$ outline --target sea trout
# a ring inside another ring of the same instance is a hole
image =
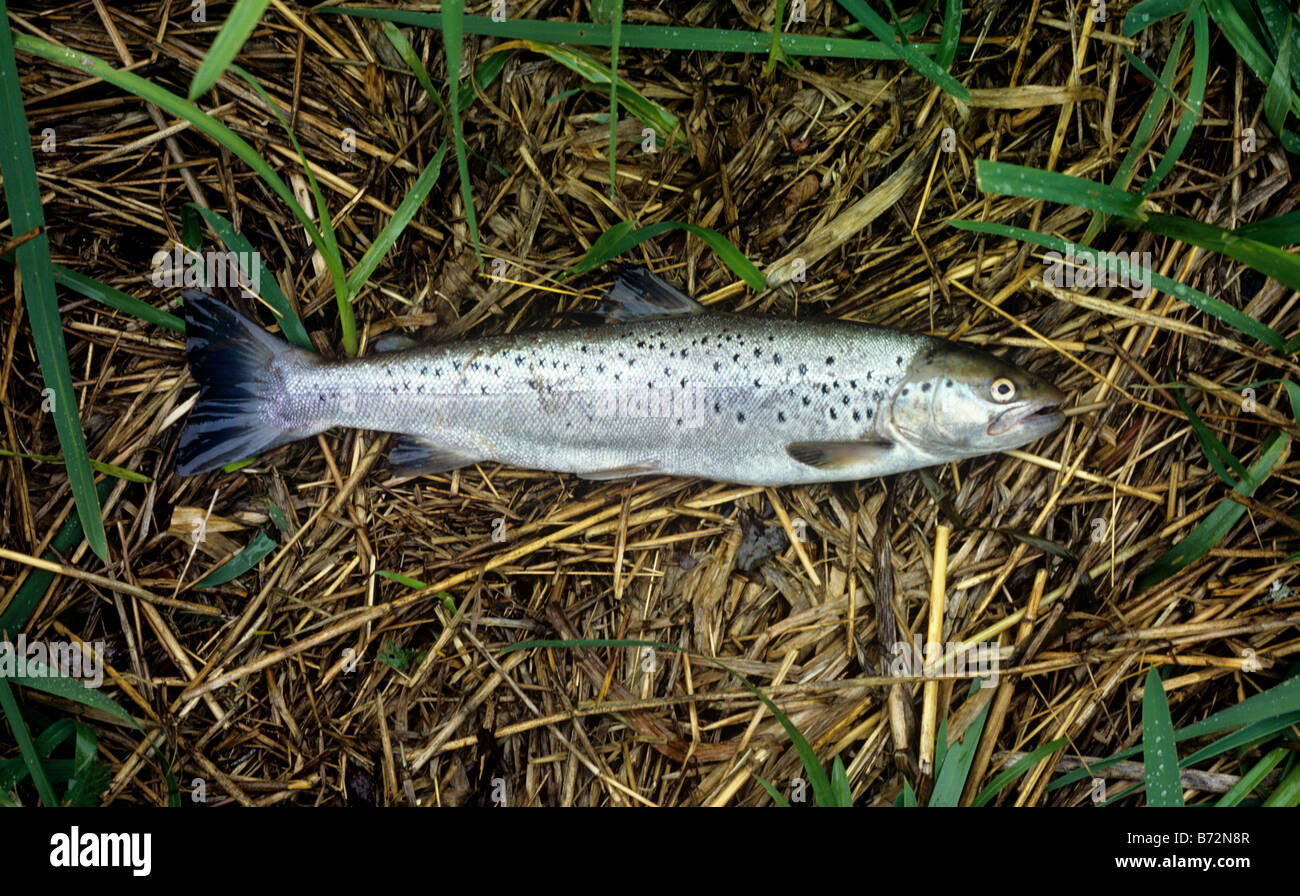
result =
[[[600,325],[518,333],[422,346],[334,362],[292,346],[203,293],[185,290],[186,354],[200,393],[180,438],[178,473],[196,475],[340,425],[397,434],[389,465],[399,475],[442,472],[486,460],[602,480],[650,473],[697,477],[742,484],[777,485],[849,480],[891,474],[1026,445],[1061,426],[1064,395],[1050,383],[976,348],[926,335],[846,321],[785,319],[710,312],[645,269],[621,268],[610,293],[614,321]]]

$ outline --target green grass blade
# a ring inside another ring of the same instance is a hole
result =
[[[1016,196],[1078,206],[1107,214],[1142,221],[1146,216],[1141,198],[1112,186],[1065,174],[1008,163],[997,162],[981,159],[976,162],[977,183],[983,192]]]
[[[1290,21],[1288,17],[1285,36],[1280,45],[1272,75],[1268,83],[1263,105],[1265,117],[1275,134],[1280,134],[1284,131],[1286,120],[1290,111],[1290,101],[1292,89],[1291,70],[1291,58],[1293,41]]]
[[[657,137],[680,151],[690,147],[681,136],[681,126],[676,116],[664,107],[645,97],[626,82],[615,77],[611,81],[611,70],[590,56],[571,47],[522,40],[504,43],[492,48],[491,53],[507,53],[517,49],[524,49],[545,55],[581,76],[585,81],[599,88],[610,86],[622,106],[630,113],[656,132]]]
[[[841,757],[837,754],[833,759],[830,780],[831,789],[834,795],[834,805],[841,807],[851,807],[853,803],[851,785],[848,780],[846,768]]]
[[[1176,75],[1189,23],[1185,19],[1172,43],[1162,75],[1157,76],[1126,49],[1126,58],[1136,67],[1145,68],[1157,89],[1153,91],[1130,145],[1111,182],[1112,187],[1126,191],[1134,177],[1136,165],[1141,157],[1150,150],[1156,127],[1164,121],[1164,111],[1170,98],[1178,99],[1171,86]],[[1095,211],[1081,242],[1088,246],[1105,225],[1107,216]]]
[[[1179,13],[1185,13],[1189,7],[1189,0],[1144,0],[1134,6],[1126,15],[1122,24],[1123,36],[1130,37],[1160,21]]]
[[[1300,763],[1297,763],[1283,779],[1275,790],[1263,803],[1263,807],[1295,807],[1300,804]]]
[[[776,804],[781,807],[790,808],[791,804],[768,780],[757,774],[754,776],[771,797]]]
[[[1151,587],[1185,568],[1203,556],[1229,533],[1246,511],[1246,506],[1225,497],[1192,531],[1139,575],[1135,584],[1138,591]],[[1232,490],[1237,494],[1250,497],[1285,458],[1289,451],[1290,440],[1284,433],[1274,432],[1263,444],[1260,457],[1248,470],[1249,475]]]
[[[301,207],[290,189],[267,162],[244,140],[223,124],[205,113],[192,103],[132,73],[116,69],[96,57],[25,35],[17,35],[14,42],[17,49],[66,67],[100,79],[157,106],[169,114],[187,121],[197,130],[223,146],[257,173],[286,205],[302,225],[310,240],[329,264],[331,254],[323,236],[310,215]]]
[[[44,386],[44,407],[53,418],[66,467],[72,496],[85,529],[88,545],[101,560],[108,561],[108,549],[90,461],[78,413],[78,403],[70,371],[49,250],[39,185],[23,103],[8,18],[0,22],[0,165],[12,234],[17,236],[39,228],[43,232],[19,246],[14,253]],[[4,13],[5,5],[0,1],[0,14]]]
[[[935,62],[943,71],[948,71],[951,67],[954,60],[959,42],[962,20],[962,0],[946,0],[945,10],[938,47],[936,51]]]
[[[1300,289],[1300,256],[1222,228],[1178,216],[1152,213],[1141,225],[1141,229],[1227,255],[1276,280],[1293,289]]]
[[[248,239],[234,229],[233,223],[218,213],[192,203],[186,203],[185,207],[191,209],[205,220],[227,249],[246,258],[256,258],[259,266],[259,285],[263,298],[275,314],[286,339],[294,345],[315,352],[315,348],[302,323],[262,259],[261,253],[256,252]]]
[[[609,69],[609,144],[608,149],[609,161],[610,195],[612,200],[617,200],[617,182],[616,161],[618,138],[618,127],[619,85],[621,80],[618,76],[619,44],[623,13],[622,0],[611,0],[610,7],[611,44],[610,49],[611,59]],[[778,8],[778,20],[781,13]]]
[[[347,283],[349,295],[355,298],[421,207],[438,178],[446,154],[448,143],[444,140],[402,201],[391,218],[365,252],[356,266],[348,277]]]
[[[1292,212],[1245,224],[1232,231],[1234,235],[1255,240],[1268,245],[1279,247],[1293,246],[1300,243],[1300,212]]]
[[[446,0],[443,4],[443,35],[448,74],[449,105],[454,110],[460,109],[460,83],[459,79],[464,15],[464,0]],[[450,116],[451,138],[454,147],[466,219],[478,265],[482,269],[483,261],[471,184],[468,169],[468,160],[461,116],[458,112]]]
[[[1188,95],[1179,124],[1164,154],[1152,173],[1144,182],[1137,194],[1142,197],[1149,195],[1175,167],[1192,136],[1195,126],[1199,123],[1208,73],[1210,51],[1209,44],[1208,19],[1203,6],[1197,6],[1191,17],[1193,29],[1193,65]]]
[[[683,222],[671,221],[659,222],[637,229],[634,222],[622,221],[612,226],[598,238],[584,255],[564,276],[573,276],[592,270],[645,241],[668,231],[682,229],[698,237],[713,249],[724,263],[754,290],[766,289],[766,278],[743,254],[722,235],[714,230]]]
[[[52,268],[55,282],[101,304],[136,317],[148,323],[163,327],[181,334],[185,332],[184,322],[180,317],[160,309],[117,289],[65,267],[55,264]]]
[[[1236,308],[1184,284],[1153,271],[1134,272],[1121,253],[1117,258],[1120,272],[1148,279],[1152,286],[1174,296],[1189,305],[1247,334],[1275,350],[1284,351],[1287,344],[1278,333]],[[1089,257],[1096,263],[1102,255],[1097,251],[1081,245],[1026,229],[993,222],[981,222],[957,219],[950,219],[949,224],[958,229],[1006,237],[1030,243],[1065,254],[1071,251],[1078,257]]]
[[[27,625],[31,615],[44,597],[56,574],[47,570],[32,568],[8,605],[0,616],[0,641],[12,639]],[[41,558],[50,562],[60,562],[85,538],[78,511],[74,511],[59,529]],[[112,481],[104,480],[97,487],[97,495],[100,501],[105,500],[116,485]]]
[[[1255,733],[1266,730],[1265,726],[1281,719],[1283,728],[1292,723],[1283,717],[1300,712],[1300,675],[1295,675],[1271,688],[1176,731],[1175,738],[1179,741],[1191,738],[1197,738],[1245,726],[1259,725]],[[1140,747],[1126,749],[1089,766],[1068,773],[1050,784],[1047,789],[1054,790],[1089,777],[1097,771],[1138,754]]]
[[[961,737],[957,744],[948,749],[937,772],[934,787],[928,805],[932,807],[940,806],[955,807],[959,804],[992,702],[986,704]]]
[[[1270,85],[1276,66],[1275,61],[1260,41],[1256,30],[1242,18],[1242,12],[1232,0],[1204,0],[1204,5],[1237,54],[1263,84]],[[1290,108],[1293,113],[1300,114],[1300,97],[1291,89],[1289,99]]]
[[[1061,738],[1040,746],[997,775],[985,788],[981,790],[971,804],[975,807],[980,807],[988,804],[1004,789],[1039,763],[1068,743],[1068,739]]]
[[[43,764],[30,735],[7,678],[0,675],[0,712],[7,720],[28,772],[32,778],[42,802],[49,808],[59,805],[53,789],[46,775]],[[4,28],[7,32],[8,27],[6,22]]]
[[[265,534],[259,531],[251,542],[220,567],[212,571],[196,583],[194,587],[199,588],[212,587],[226,583],[241,575],[254,567],[277,547],[277,542]]]
[[[1169,710],[1162,682],[1153,666],[1148,673],[1144,690],[1142,723],[1144,768],[1148,806],[1182,806],[1183,800],[1176,745]]]
[[[138,483],[146,483],[152,481],[149,476],[110,464],[90,459],[91,467],[96,471],[116,478]],[[41,462],[50,463],[65,464],[65,459],[60,456],[16,452],[6,449],[0,448],[0,456],[14,457]]]
[[[64,805],[85,807],[97,805],[99,796],[111,783],[112,775],[104,764],[98,761],[97,737],[93,729],[79,722],[74,722],[74,755],[73,766],[64,800]]]
[[[1256,788],[1274,767],[1278,764],[1288,755],[1288,751],[1284,748],[1279,747],[1272,750],[1258,761],[1246,774],[1242,775],[1235,785],[1217,801],[1216,805],[1222,807],[1231,807],[1236,806]]]
[[[861,22],[882,44],[896,52],[899,59],[905,62],[918,74],[931,80],[949,94],[964,102],[970,102],[970,92],[942,67],[933,60],[922,55],[905,39],[900,40],[889,24],[862,0],[838,0],[839,5]]]
[[[45,665],[27,657],[25,666],[34,674],[18,675],[4,679],[34,690],[38,690],[60,698],[69,700],[113,716],[134,727],[138,727],[130,715],[115,701],[97,689],[89,686],[79,679],[55,673]]]
[[[211,47],[194,75],[188,96],[191,101],[206,93],[220,77],[240,51],[260,20],[270,0],[237,0]]]
[[[620,28],[620,47],[687,51],[743,53],[765,56],[770,50],[772,33],[721,29],[625,24]],[[589,22],[540,21],[516,18],[497,23],[487,16],[462,16],[462,32],[467,34],[550,43],[610,47],[613,39],[611,26]],[[780,48],[786,55],[872,60],[898,59],[898,50],[880,42],[840,37],[781,33]],[[443,29],[443,14],[402,10],[341,7],[320,7],[315,11],[320,14],[338,14],[389,21],[400,24],[436,29]],[[922,54],[936,52],[936,44],[921,44],[914,48]]]
[[[322,191],[312,171],[307,158],[289,124],[271,98],[254,78],[240,67],[231,65],[232,69],[260,95],[266,105],[278,120],[296,151],[312,192],[320,223],[321,242],[318,248],[330,274],[336,297],[345,352],[350,356],[356,356],[358,349],[354,312],[347,288],[347,281],[330,212]]]
[[[1186,401],[1182,388],[1176,388],[1171,390],[1178,405],[1185,415],[1201,443],[1202,448],[1213,469],[1229,488],[1235,488],[1239,482],[1248,478],[1249,474],[1244,466],[1223,444],[1218,438],[1204,423]],[[1235,479],[1226,469],[1225,464],[1231,466],[1236,475]]]
[[[428,587],[427,584],[417,579],[397,573],[385,570],[376,570],[377,574],[385,578],[413,589],[422,589]]]

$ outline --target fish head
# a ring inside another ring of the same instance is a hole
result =
[[[1057,429],[1064,420],[1061,410],[1066,396],[1051,383],[983,351],[964,344],[943,341],[918,351],[894,393],[890,412],[893,429],[913,445],[936,456],[954,458],[1004,450],[1025,445]]]

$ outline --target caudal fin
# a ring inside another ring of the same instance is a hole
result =
[[[284,369],[300,354],[305,361],[315,357],[275,337],[213,297],[196,290],[182,290],[186,328],[186,354],[191,373],[200,386],[199,398],[180,436],[177,471],[182,477],[202,473],[254,456],[279,445],[313,434],[289,425],[278,412],[276,399],[284,395]]]

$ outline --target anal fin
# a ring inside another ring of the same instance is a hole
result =
[[[401,434],[396,436],[388,458],[390,469],[394,475],[405,477],[445,472],[478,462],[481,458],[467,455],[448,449],[433,442],[410,435]]]
[[[789,443],[786,447],[787,453],[798,462],[823,470],[833,470],[846,468],[883,459],[894,448],[894,442],[887,440],[872,440],[870,441],[802,441]]]

